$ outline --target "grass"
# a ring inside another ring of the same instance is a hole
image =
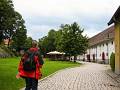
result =
[[[42,75],[43,78],[59,70],[64,69],[70,67],[79,66],[80,64],[72,62],[66,61],[50,61],[47,59],[46,58],[45,63],[43,66],[42,70],[43,76]]]
[[[24,80],[22,78],[20,79],[16,79],[16,77],[15,77],[17,73],[18,64],[20,59],[21,58],[16,57],[15,58],[11,58],[1,59],[0,57],[0,90],[19,90],[21,88],[25,86]],[[69,67],[78,66],[81,64],[71,62],[61,61],[50,61],[47,59],[46,59],[42,69],[43,77],[41,78],[43,78],[61,69],[62,69]]]
[[[0,57],[0,90],[20,90],[18,89],[22,86],[24,86],[24,81],[22,79],[18,80],[17,80],[15,76],[16,76],[17,72],[17,67],[19,62],[19,58],[11,58],[1,59]]]

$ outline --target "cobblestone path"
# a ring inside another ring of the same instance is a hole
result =
[[[39,81],[38,90],[120,90],[120,87],[117,82],[104,72],[108,69],[106,65],[93,63],[88,63],[86,62],[85,64],[79,67],[78,67],[67,69],[60,71],[52,76],[43,80]]]

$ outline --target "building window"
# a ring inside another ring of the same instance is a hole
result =
[[[108,53],[106,53],[106,56],[108,56]]]

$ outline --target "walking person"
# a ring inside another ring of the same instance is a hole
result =
[[[35,90],[37,90],[38,84],[38,79],[40,79],[42,75],[41,69],[43,64],[44,63],[39,50],[37,47],[37,41],[33,41],[32,43],[32,47],[25,53],[24,54],[21,59],[19,64],[18,71],[19,71],[17,75],[16,76],[17,78],[21,77],[25,79],[26,85],[26,86],[25,90],[32,90],[30,89]]]

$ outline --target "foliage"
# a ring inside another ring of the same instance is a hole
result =
[[[44,51],[44,54],[48,52],[56,50],[55,41],[56,35],[56,31],[52,29],[52,31],[51,29],[48,33],[48,36],[42,37],[44,38],[39,39],[39,46],[41,49],[41,51]]]
[[[44,45],[45,40],[46,36],[44,37],[40,39],[39,38],[38,46],[43,56],[44,55],[46,54],[46,48],[45,50],[46,46],[47,45]]]
[[[88,41],[87,37],[82,35],[82,34],[84,30],[83,28],[82,30],[76,22],[72,23],[74,24],[68,25],[70,24],[62,25],[61,30],[62,28],[62,34],[61,39],[59,43],[61,43],[57,46],[61,45],[60,46],[62,50],[61,51],[65,52],[68,56],[72,56],[76,57],[78,54],[82,54],[85,53],[86,50],[88,46]]]
[[[64,59],[57,59],[49,58],[50,61],[68,61]]]
[[[26,41],[25,42],[24,49],[26,50],[30,48],[31,46],[32,48],[32,40],[34,40],[30,37],[27,37]]]
[[[75,57],[80,54],[84,54],[88,46],[88,40],[87,36],[83,36],[82,34],[84,30],[85,29],[80,28],[80,27],[75,21],[74,23],[70,25],[68,24],[62,25],[64,24],[62,24],[60,29],[58,31],[52,30],[49,31],[48,35],[40,39],[39,40],[39,48],[40,46],[45,53],[56,50],[58,51],[65,52],[67,56],[73,56]]]
[[[60,28],[57,32],[56,30],[56,34],[55,43],[57,51],[62,51],[62,30]]]
[[[14,10],[14,6],[12,2],[12,0],[0,0],[0,44],[4,38],[6,38],[10,41],[8,41],[8,47],[11,39],[12,43],[12,47],[19,49],[21,46],[22,48],[24,44],[27,36],[26,37],[26,32],[27,32],[26,28],[24,24],[25,22],[20,14]]]
[[[110,64],[112,71],[115,71],[115,53],[112,52],[110,58]]]
[[[0,45],[0,58],[10,57],[14,56],[13,52],[8,48],[6,46],[2,45]]]
[[[10,0],[0,0],[0,43],[1,43],[3,38],[7,37],[11,37],[14,32],[13,30],[14,30],[15,15],[15,13],[12,1]]]
[[[25,22],[22,17],[17,11],[15,15],[16,16],[15,29],[16,31],[13,37],[12,38],[12,47],[16,47],[14,48],[18,50],[19,51],[22,47],[23,49],[27,36],[26,35],[27,31],[25,25],[24,24]]]
[[[16,79],[16,77],[15,77],[17,73],[17,69],[19,61],[20,58],[15,58],[17,57],[13,58],[0,59],[0,90],[18,90],[23,87],[25,86],[24,79]],[[45,60],[45,65],[44,63],[42,71],[43,75],[42,79],[43,78],[61,69],[62,69],[69,67],[77,66],[81,65],[76,63],[70,62],[65,62],[57,61],[53,61]]]

